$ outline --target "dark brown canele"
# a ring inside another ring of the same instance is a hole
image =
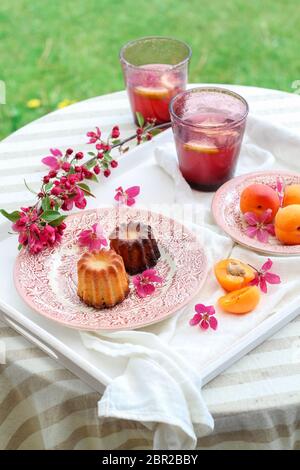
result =
[[[147,269],[155,266],[160,256],[160,252],[155,239],[153,235],[151,226],[132,221],[127,224],[122,224],[115,229],[110,236],[110,247],[116,251],[123,259],[126,271],[132,275],[142,272]]]

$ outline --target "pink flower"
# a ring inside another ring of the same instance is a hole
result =
[[[61,223],[59,226],[53,227],[40,219],[36,209],[28,208],[22,208],[22,212],[20,214],[20,218],[11,226],[19,235],[18,239],[21,246],[28,247],[30,254],[36,254],[48,247],[52,247],[55,243],[59,242],[66,227],[65,223]]]
[[[87,132],[87,138],[88,136],[90,140],[89,140],[88,144],[93,144],[100,140],[101,136],[101,132],[99,128],[100,127],[96,127],[96,132],[94,131]]]
[[[270,220],[270,216],[273,210],[268,209],[260,216],[252,212],[248,212],[244,214],[244,218],[248,225],[246,229],[246,234],[251,238],[256,238],[262,243],[267,243],[270,235],[273,236],[275,235],[275,231],[274,224],[267,222]]]
[[[159,276],[157,275],[157,271],[154,269],[149,269],[147,270],[146,270],[141,274],[134,276],[132,280],[135,287],[137,293],[139,297],[144,298],[149,295],[153,294],[156,288],[154,284],[163,282],[163,279]]]
[[[103,246],[107,246],[107,240],[105,236],[102,228],[100,224],[94,224],[91,229],[85,230],[81,232],[78,238],[78,242],[81,247],[87,247],[90,251],[94,250],[98,250]]]
[[[283,206],[284,194],[285,185],[283,179],[281,178],[277,178],[276,188],[277,194],[279,198],[281,208]]]
[[[267,283],[272,284],[280,284],[281,282],[280,276],[277,275],[273,273],[269,272],[273,264],[273,262],[269,259],[265,262],[260,270],[256,272],[256,275],[254,279],[248,284],[252,285],[259,286],[262,292],[267,293]]]
[[[111,133],[111,137],[114,139],[117,139],[120,135],[120,131],[118,126],[114,126]]]
[[[213,306],[206,306],[202,304],[196,304],[195,309],[196,313],[190,321],[189,324],[192,326],[199,325],[203,330],[207,330],[210,326],[213,330],[216,330],[218,326],[218,322],[214,315],[215,315],[215,310]]]
[[[48,156],[42,159],[42,163],[50,167],[51,170],[56,171],[60,169],[61,167],[61,159],[59,159],[63,156],[61,151],[58,149],[50,149],[50,151],[52,155],[50,156]]]
[[[114,198],[119,204],[126,204],[127,206],[131,206],[135,204],[135,197],[139,196],[140,190],[140,186],[134,186],[129,188],[124,191],[122,187],[117,188],[116,191],[117,193]]]

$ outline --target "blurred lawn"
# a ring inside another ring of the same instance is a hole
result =
[[[190,72],[190,82],[212,82],[254,85],[292,91],[291,85],[294,80],[300,79],[299,42],[300,9],[299,0],[101,0],[0,0],[0,80],[5,80],[7,91],[7,104],[0,107],[0,139],[22,125],[55,108],[62,99],[80,100],[124,88],[118,60],[118,52],[121,45],[131,39],[147,35],[168,35],[183,39],[192,46],[193,54]],[[35,109],[27,109],[26,102],[34,97],[42,100],[42,106]]]

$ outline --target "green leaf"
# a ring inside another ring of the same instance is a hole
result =
[[[44,212],[50,210],[51,210],[50,200],[49,196],[47,196],[42,199],[42,208]]]
[[[143,116],[140,112],[136,112],[136,117],[140,128],[141,126],[141,129],[144,125],[145,121]]]
[[[119,145],[121,142],[121,140],[119,139],[114,139],[113,141],[112,139],[112,144],[115,145]]]
[[[23,245],[21,244],[18,245],[18,250],[20,251],[23,247]]]
[[[95,164],[97,160],[98,159],[94,158],[86,162],[85,166],[89,169],[93,168],[93,167]]]
[[[41,218],[47,222],[49,222],[49,223],[54,221],[61,217],[61,216],[60,212],[51,210],[47,210],[41,214]]]
[[[46,184],[44,188],[47,193],[52,187],[53,183],[51,182],[50,182]]]
[[[78,183],[77,186],[82,189],[87,196],[95,197],[92,193],[90,188],[87,184],[83,183]]]
[[[90,151],[86,153],[88,153],[88,155],[93,156],[95,156],[95,153]]]
[[[16,222],[20,217],[20,213],[19,211],[15,211],[11,213],[9,213],[3,209],[0,209],[0,213],[5,217],[12,222]]]
[[[49,226],[50,225],[54,227],[58,226],[65,220],[67,216],[61,215],[61,216],[51,222],[49,222]]]
[[[151,135],[154,136],[155,136],[161,133],[162,131],[162,130],[158,128],[156,129],[150,130]]]
[[[93,175],[90,179],[95,182],[98,182],[98,179],[94,173]]]
[[[74,168],[72,165],[68,173],[69,174],[75,174],[76,173]]]

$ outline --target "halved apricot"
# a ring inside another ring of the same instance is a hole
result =
[[[249,312],[255,309],[259,302],[260,298],[260,293],[259,289],[255,286],[251,286],[249,287],[245,287],[241,289],[231,292],[221,297],[218,301],[219,306],[226,312],[236,314],[244,314]]]
[[[225,290],[229,292],[240,289],[244,287],[251,281],[255,278],[255,270],[248,265],[238,260],[234,259],[224,259],[216,264],[214,269],[216,277],[219,283]]]

